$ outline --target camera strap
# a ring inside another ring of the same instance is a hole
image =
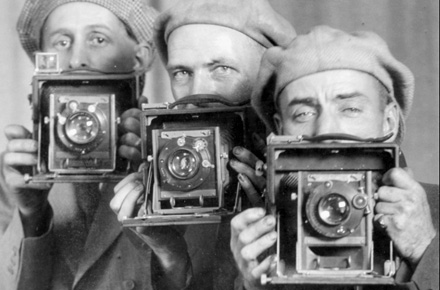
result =
[[[340,133],[342,134],[324,134],[316,136],[312,136],[304,135],[298,137],[299,142],[303,141],[316,142],[331,141],[335,140],[344,141],[352,141],[366,143],[380,143],[384,142],[389,139],[393,136],[393,133],[390,133],[382,137],[372,138],[361,138],[357,136],[348,134],[344,134]]]
[[[169,110],[180,105],[186,105],[190,104],[194,105],[198,107],[208,107],[209,105],[214,103],[221,104],[228,106],[241,106],[249,104],[250,100],[247,100],[239,102],[233,102],[226,98],[219,95],[209,94],[193,94],[195,95],[190,95],[182,98],[169,105]]]

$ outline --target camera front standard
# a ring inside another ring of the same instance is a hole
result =
[[[238,210],[241,204],[240,188],[237,179],[237,174],[227,166],[234,146],[244,146],[246,142],[246,112],[250,107],[235,107],[218,107],[183,109],[164,109],[146,108],[143,113],[142,122],[142,154],[145,161],[144,174],[144,183],[146,187],[145,199],[139,217],[123,220],[123,226],[147,226],[177,224],[206,223],[219,223],[222,217],[229,216]]]
[[[262,284],[288,284],[353,285],[357,286],[378,284],[385,285],[394,283],[393,277],[398,259],[393,255],[393,246],[383,229],[375,228],[373,223],[374,209],[374,194],[380,186],[383,174],[390,169],[398,166],[399,149],[397,145],[389,143],[316,143],[297,142],[289,136],[269,136],[268,141],[267,187],[268,195],[266,203],[269,210],[277,219],[276,270],[268,275],[262,275]]]
[[[137,107],[137,100],[140,93],[139,76],[130,74],[124,75],[116,75],[67,73],[61,74],[34,75],[33,80],[32,106],[33,110],[33,138],[39,143],[38,154],[38,163],[31,177],[32,182],[94,182],[117,181],[125,177],[130,170],[130,163],[117,155],[118,137],[118,126],[121,114],[128,109]]]

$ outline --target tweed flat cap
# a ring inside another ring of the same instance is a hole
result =
[[[267,48],[274,46],[284,46],[290,43],[292,39],[296,36],[296,32],[291,24],[279,14],[275,12],[267,0],[187,0],[183,1],[178,1],[176,5],[161,14],[158,18],[155,24],[155,32],[154,37],[155,43],[162,61],[166,64],[168,60],[167,49],[168,36],[177,28],[185,25],[194,24],[208,24],[222,26],[236,30],[248,36],[263,46]]]
[[[148,5],[147,0],[27,0],[24,5],[17,24],[17,28],[22,46],[33,62],[34,60],[34,52],[40,50],[40,33],[46,19],[51,12],[60,5],[73,2],[86,2],[99,5],[109,10],[119,18],[131,31],[139,43],[152,43],[153,29],[153,24],[158,13],[155,9]]]
[[[398,105],[400,117],[400,131],[397,139],[401,141],[404,131],[404,120],[408,115],[412,105],[414,92],[414,76],[408,68],[392,56],[386,43],[376,33],[363,31],[348,33],[325,26],[317,26],[307,34],[298,36],[285,48],[275,47],[267,50],[263,56],[258,78],[258,86],[254,90],[252,96],[252,105],[271,131],[276,132],[273,116],[276,112],[276,102],[279,95],[288,84],[302,77],[324,71],[343,69],[349,69],[364,72],[371,75],[384,85],[388,92]]]

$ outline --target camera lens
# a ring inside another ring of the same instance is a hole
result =
[[[193,153],[187,150],[178,150],[169,157],[168,162],[168,167],[170,172],[176,177],[180,179],[187,179],[192,177],[196,174],[199,167],[198,160]]]
[[[335,193],[330,193],[332,194],[327,195],[320,200],[318,207],[318,212],[320,219],[324,222],[329,225],[338,225],[344,221],[348,217],[350,210],[349,204],[346,199],[346,198],[339,194]]]
[[[99,130],[99,122],[94,115],[84,111],[83,111],[72,114],[68,117],[66,121],[65,127],[65,131],[68,138],[73,142],[77,144],[86,144],[91,142],[97,137]]]

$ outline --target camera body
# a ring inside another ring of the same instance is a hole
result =
[[[132,74],[95,74],[65,73],[63,74],[38,74],[34,76],[32,86],[33,90],[32,99],[33,139],[38,141],[38,162],[30,179],[34,182],[94,182],[117,181],[125,177],[130,166],[129,162],[118,156],[117,152],[118,138],[118,125],[120,121],[120,115],[126,110],[137,107],[137,101],[140,94],[139,76]]]
[[[180,109],[168,109],[167,104],[162,108],[153,108],[147,104],[142,116],[142,156],[145,161],[144,174],[144,183],[146,187],[146,191],[143,209],[144,214],[132,219],[124,219],[123,226],[147,226],[177,224],[219,223],[223,217],[231,215],[239,209],[241,205],[240,190],[235,172],[229,168],[228,164],[232,149],[236,146],[243,146],[247,143],[246,139],[247,127],[246,113],[250,108],[241,106]]]
[[[382,175],[391,168],[398,167],[399,147],[390,143],[304,143],[296,141],[290,136],[269,136],[268,141],[267,198],[266,202],[270,212],[277,218],[277,228],[278,236],[276,248],[277,260],[276,272],[262,276],[262,284],[318,284],[359,285],[392,284],[396,265],[391,242],[384,232],[373,227],[374,205],[373,195],[381,184]]]

